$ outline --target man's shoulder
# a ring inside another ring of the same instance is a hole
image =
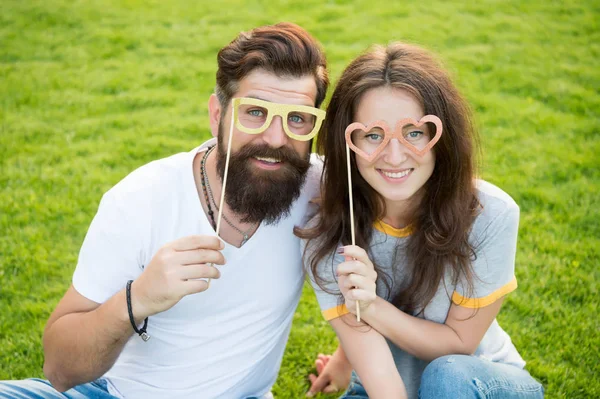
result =
[[[175,187],[180,184],[187,178],[193,178],[192,164],[194,155],[196,150],[188,152],[182,152],[160,159],[152,161],[139,167],[127,175],[107,192],[108,195],[119,197],[137,197],[141,195],[147,196],[157,195]]]

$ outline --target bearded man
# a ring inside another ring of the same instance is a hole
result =
[[[0,382],[0,397],[79,398],[267,398],[276,379],[303,282],[299,240],[293,233],[294,226],[302,224],[309,199],[316,197],[320,168],[311,166],[310,145],[325,115],[318,108],[326,95],[328,83],[325,58],[317,42],[304,29],[287,22],[243,32],[219,52],[215,94],[209,98],[210,129],[214,138],[192,150],[149,163],[132,172],[104,195],[82,246],[72,284],[50,317],[44,333],[45,374],[49,381],[34,379]],[[228,146],[231,151],[219,238],[215,235]],[[231,143],[229,133],[233,123]]]

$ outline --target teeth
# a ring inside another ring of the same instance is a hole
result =
[[[411,170],[412,169],[407,169],[407,170],[400,172],[394,173],[386,172],[382,170],[382,173],[386,176],[392,178],[401,178],[407,175],[408,175]]]
[[[281,160],[268,157],[254,157],[258,160],[269,163],[276,163],[281,162],[279,161]]]

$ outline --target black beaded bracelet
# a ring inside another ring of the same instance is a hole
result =
[[[140,329],[137,327],[133,316],[131,300],[131,285],[134,280],[128,280],[126,287],[126,298],[128,311],[130,322],[135,332],[141,337],[144,342],[148,341],[150,338],[146,331],[148,323],[148,317],[145,318],[143,327]]]

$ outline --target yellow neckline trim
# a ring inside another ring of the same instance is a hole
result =
[[[412,232],[412,226],[410,225],[406,227],[402,228],[396,228],[386,223],[382,220],[379,220],[374,223],[374,228],[384,233],[384,234],[396,237],[401,238],[409,236]]]

